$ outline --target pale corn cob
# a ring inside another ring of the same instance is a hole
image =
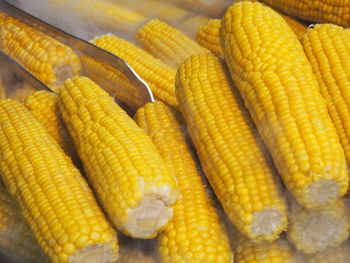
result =
[[[65,153],[71,157],[75,164],[78,162],[78,158],[73,142],[65,125],[60,115],[58,107],[57,99],[57,95],[51,92],[46,91],[42,90],[43,91],[36,91],[29,96],[25,97],[24,104],[34,117],[46,127],[51,135],[65,152]]]
[[[319,0],[315,1],[301,0],[261,0],[276,9],[281,11],[289,15],[313,22],[324,23],[328,22],[340,25],[346,27],[350,26],[350,0]]]
[[[180,31],[161,21],[155,19],[150,21],[143,26],[138,30],[137,36],[137,40],[143,48],[159,59],[173,68],[177,69],[182,62],[187,58],[193,55],[197,54],[201,54],[210,53],[210,51],[205,48],[201,46],[195,41],[191,39]]]
[[[7,261],[19,263],[31,263],[48,262],[48,259],[44,255],[34,238],[28,226],[22,217],[18,208],[14,200],[9,195],[4,186],[0,182],[0,254],[6,255]]]
[[[290,243],[283,237],[279,238],[279,239],[272,242],[255,242],[242,235],[239,234],[234,237],[235,239],[234,245],[235,263],[303,263],[302,259],[296,252]]]
[[[197,13],[201,13],[207,15],[213,16],[214,17],[218,17],[222,15],[225,11],[225,10],[232,2],[232,0],[168,0],[169,3],[172,3],[189,9]]]
[[[120,243],[120,255],[117,263],[158,263],[160,262],[157,256],[156,248],[156,244],[155,240],[145,240],[128,238],[128,237],[120,235],[119,237]]]
[[[195,39],[197,33],[202,26],[207,24],[211,19],[209,17],[203,16],[193,16],[183,21],[177,25],[174,25],[174,26],[190,38]]]
[[[221,19],[210,19],[208,23],[202,26],[199,30],[196,36],[196,41],[201,45],[211,51],[215,54],[221,56],[223,56],[223,51],[220,45],[219,31],[221,23]]]
[[[302,40],[302,43],[306,54],[312,66],[319,83],[321,93],[327,102],[328,110],[338,133],[346,158],[350,165],[350,93],[347,91],[350,84],[350,79],[349,75],[350,69],[350,34],[349,30],[332,24],[325,24],[323,25],[317,25],[309,29]]]
[[[91,42],[95,45],[112,53],[120,57],[130,64],[140,76],[142,78],[148,83],[156,99],[160,100],[173,107],[177,107],[178,103],[176,99],[175,90],[175,77],[176,71],[136,46],[124,40],[112,35],[106,35],[95,39]],[[105,64],[99,62],[84,54],[81,58],[84,68],[92,79],[98,83],[111,94],[117,93],[117,98],[129,104],[137,106],[142,106],[144,103],[143,96],[138,88],[130,82],[124,74]]]
[[[209,181],[229,218],[241,232],[253,239],[266,240],[275,240],[287,224],[285,200],[280,194],[273,172],[269,166],[262,150],[262,145],[258,137],[253,134],[253,125],[241,101],[226,75],[225,70],[219,59],[213,55],[195,55],[185,61],[178,70],[176,82],[176,89],[181,111],[185,117],[188,129],[195,146],[205,173]]]
[[[221,222],[215,205],[211,197],[206,191],[205,186],[198,172],[197,167],[185,138],[181,124],[175,112],[161,102],[148,103],[137,111],[135,119],[139,126],[146,131],[177,180],[181,196],[174,207],[174,215],[173,217],[160,235],[158,246],[162,262],[183,262],[200,263],[204,261],[208,263],[226,262],[231,263],[233,258],[228,239],[227,234]]]
[[[168,169],[148,136],[113,100],[106,92],[89,79],[85,77],[77,77],[66,81],[59,94],[59,104],[63,119],[77,148],[79,156],[87,173],[88,177],[108,215],[114,225],[126,234],[139,238],[153,238],[166,224],[173,215],[173,205],[177,198],[177,187],[174,177],[169,173]]]
[[[350,254],[350,242],[346,241],[341,245],[336,247],[332,247],[325,250],[321,252],[308,256],[306,263],[347,263],[349,262]]]
[[[78,57],[71,48],[31,27],[28,26],[8,15],[4,13],[0,12],[0,50],[9,55],[31,73],[45,84],[50,86],[51,88],[56,89],[63,83],[63,81],[75,75],[79,75],[81,69],[80,62]]]
[[[85,19],[92,19],[97,26],[101,29],[121,33],[134,32],[147,18],[138,12],[127,9],[108,2],[103,0],[77,0],[73,1],[67,0],[51,0],[57,7],[72,11],[77,15]]]
[[[345,158],[334,126],[328,114],[326,104],[320,93],[316,77],[299,41],[283,18],[270,8],[259,3],[246,2],[236,3],[227,11],[222,21],[220,30],[221,36],[221,44],[233,79],[242,96],[259,131],[270,151],[274,161],[287,187],[292,193],[299,203],[309,208],[320,207],[330,204],[345,194],[348,188],[348,176]]]
[[[10,193],[17,201],[24,217],[28,223],[36,239],[43,250],[53,263],[76,263],[89,262],[93,258],[97,262],[110,263],[116,261],[118,254],[118,247],[116,234],[105,218],[86,182],[78,170],[72,163],[69,157],[65,155],[63,151],[49,134],[46,128],[32,116],[30,112],[20,103],[10,99],[0,101],[0,154],[4,157],[0,159],[0,169],[1,175]]]
[[[289,222],[290,222],[287,233],[289,238],[295,247],[307,254],[315,253],[323,250],[329,247],[334,247],[339,246],[342,242],[348,238],[349,234],[350,224],[349,207],[343,200],[339,200],[330,207],[320,210],[304,209],[294,203],[291,207],[291,210],[289,214]]]

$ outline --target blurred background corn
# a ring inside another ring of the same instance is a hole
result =
[[[209,22],[201,27],[200,28],[196,36],[196,41],[201,45],[211,51],[215,54],[221,56],[223,56],[223,51],[220,44],[219,31],[221,23],[221,19],[211,19]]]
[[[312,255],[308,256],[306,263],[347,263],[349,262],[350,254],[350,242],[346,240],[342,245],[335,247],[331,247],[321,252],[316,253]]]
[[[7,89],[7,97],[15,100],[19,102],[24,103],[25,98],[31,95],[38,90],[25,81],[21,80],[18,80],[18,81],[15,85],[8,88]]]
[[[195,39],[197,33],[202,26],[207,24],[211,19],[209,17],[205,16],[197,15],[198,16],[193,16],[186,19],[180,23],[174,26],[175,27],[182,32],[187,36],[193,39]]]
[[[51,135],[65,152],[69,156],[71,157],[75,164],[78,162],[78,157],[75,149],[74,144],[64,123],[60,115],[57,100],[58,100],[57,95],[48,91],[43,90],[39,91],[35,91],[32,95],[25,97],[24,104],[34,117],[46,127]]]
[[[270,8],[258,3],[247,2],[235,3],[226,13],[221,25],[221,43],[233,80],[240,92],[260,133],[271,153],[274,161],[287,187],[292,193],[299,203],[309,208],[325,206],[337,200],[347,192],[348,186],[348,176],[345,158],[333,123],[328,114],[326,104],[320,93],[316,77],[299,41],[283,18]]]
[[[175,108],[178,104],[175,93],[175,77],[176,71],[148,53],[137,47],[129,42],[112,35],[107,35],[91,40],[93,44],[114,54],[120,57],[130,64],[134,69],[149,85],[156,99],[160,100]],[[127,77],[117,70],[105,64],[99,62],[88,56],[84,55],[81,58],[84,68],[90,77],[94,80],[111,94],[116,94],[117,98],[130,105],[143,106],[144,102],[143,97],[139,89],[130,82]]]
[[[78,57],[71,48],[48,36],[33,28],[28,26],[4,13],[0,12],[0,48],[2,51],[10,56],[45,84],[56,90],[62,84],[64,80],[75,75],[79,75],[81,69],[80,62]]]
[[[307,254],[315,253],[323,250],[329,247],[334,247],[339,246],[342,242],[348,238],[349,234],[350,224],[349,207],[347,201],[339,200],[330,207],[319,210],[311,210],[302,208],[296,204],[292,204],[289,216],[289,228],[287,233],[290,240],[291,240],[295,247]]]
[[[350,71],[350,34],[349,30],[333,24],[324,24],[322,25],[316,25],[308,30],[302,41],[304,49],[319,83],[321,93],[327,102],[328,110],[337,131],[348,162],[350,164],[350,93],[348,90],[350,83],[349,73]]]
[[[280,194],[274,175],[264,155],[263,146],[254,132],[252,123],[237,92],[231,84],[225,73],[225,69],[218,58],[210,54],[193,56],[185,61],[178,70],[176,82],[177,92],[181,111],[185,118],[189,133],[193,141],[203,168],[208,179],[229,218],[241,232],[253,239],[266,240],[275,240],[287,224],[285,200]]]
[[[98,206],[90,189],[78,169],[74,167],[70,159],[57,144],[46,128],[20,103],[10,99],[0,101],[0,153],[3,157],[0,161],[0,169],[1,175],[10,193],[16,200],[37,241],[50,260],[55,263],[76,263],[87,262],[91,256],[98,262],[109,263],[118,258],[118,246],[115,232],[106,220],[102,212]]]
[[[158,58],[165,63],[174,68],[177,69],[182,62],[187,58],[193,55],[197,54],[201,54],[210,53],[210,51],[203,47],[175,28],[157,19],[155,19],[150,21],[143,26],[138,30],[137,36],[137,40],[141,45],[145,49],[153,55]]]
[[[86,77],[77,77],[66,81],[59,94],[59,104],[63,119],[74,141],[85,170],[92,185],[113,224],[126,234],[139,238],[154,238],[173,216],[173,205],[176,201],[178,192],[175,179],[162,159],[149,137],[114,101],[102,88]]]
[[[184,129],[180,122],[179,117],[174,111],[161,102],[148,103],[137,111],[135,118],[138,125],[146,131],[177,180],[180,192],[180,196],[174,208],[174,215],[159,237],[159,250],[161,258],[161,262],[186,262],[197,263],[204,262],[211,263],[224,262],[231,263],[233,258],[226,231],[221,222],[216,208],[211,196],[207,193],[201,177],[198,172],[197,167],[185,138]]]
[[[14,200],[10,196],[2,183],[0,183],[0,254],[5,255],[9,263],[38,263],[49,262],[48,260],[41,250],[34,238],[30,229],[22,217],[18,208]]]
[[[350,26],[350,4],[348,0],[319,0],[315,1],[295,0],[261,0],[276,9],[281,11],[289,15],[313,22],[322,23],[326,23],[328,22],[340,25],[346,27]]]

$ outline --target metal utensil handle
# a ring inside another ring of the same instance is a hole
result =
[[[119,57],[88,42],[62,30],[41,20],[3,0],[0,0],[0,9],[28,25],[35,28],[52,37],[70,46],[75,49],[117,69],[127,76],[129,80],[141,90],[142,94],[145,99],[145,103],[150,102],[154,102],[154,96],[149,86],[136,72],[128,63]]]
[[[7,62],[8,64],[15,73],[27,82],[33,87],[37,87],[40,89],[48,90],[48,91],[56,93],[52,90],[46,85],[34,76],[18,63],[14,60],[4,53],[0,51],[0,59],[1,59]]]

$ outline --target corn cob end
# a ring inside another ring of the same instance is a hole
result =
[[[320,206],[324,206],[333,202],[338,199],[341,195],[338,182],[330,180],[317,180],[309,185],[306,190],[307,191],[307,195],[306,195],[309,200],[310,201],[306,203],[310,203],[314,205],[316,206],[314,207]],[[309,205],[305,204],[306,208]]]
[[[97,262],[102,263],[113,263],[117,262],[118,257],[115,253],[111,251],[110,246],[110,244],[102,244],[92,245],[94,244],[86,246],[82,249],[77,251],[75,254],[70,257],[69,262],[70,263],[93,263]]]
[[[53,82],[53,86],[59,87],[59,86],[63,85],[64,81],[67,79],[71,78],[76,75],[71,65],[67,64],[62,64],[64,65],[56,66],[55,66],[53,70],[56,77],[56,79],[54,83]]]
[[[269,207],[268,207],[260,211],[254,213],[251,228],[252,235],[256,236],[257,239],[262,236],[269,240],[276,239],[278,235],[287,225],[287,220],[286,216],[281,214],[279,210]]]

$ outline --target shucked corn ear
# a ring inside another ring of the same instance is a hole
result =
[[[148,53],[137,47],[129,42],[112,35],[105,35],[90,41],[95,45],[112,53],[120,57],[130,64],[134,69],[149,85],[155,97],[160,100],[171,106],[176,107],[178,104],[175,93],[175,73],[177,72]],[[89,76],[110,93],[117,93],[117,98],[129,104],[139,106],[143,106],[144,102],[143,97],[138,88],[130,82],[125,75],[109,66],[98,61],[84,54],[81,59],[84,67],[89,75]]]
[[[349,30],[336,25],[327,24],[317,25],[309,29],[302,42],[305,52],[311,64],[319,83],[321,94],[326,100],[329,112],[337,131],[348,162],[350,165],[350,93],[347,91],[350,84],[349,74],[350,70],[350,34]]]
[[[43,90],[35,92],[31,95],[25,98],[24,103],[27,109],[31,112],[33,116],[43,124],[48,130],[51,136],[52,136],[65,152],[68,155],[77,163],[78,159],[77,154],[73,143],[71,139],[68,131],[60,115],[57,101],[57,97],[54,93]]]
[[[73,11],[75,15],[78,15],[85,19],[89,20],[90,19],[94,21],[95,25],[103,29],[114,32],[124,32],[126,33],[135,31],[139,25],[145,21],[146,17],[139,13],[113,4],[107,1],[103,0],[77,0],[73,1],[67,0],[51,0],[57,7],[66,10]]]
[[[274,179],[274,175],[261,149],[262,145],[257,136],[252,132],[253,125],[241,101],[226,75],[224,67],[218,58],[211,54],[193,56],[185,61],[178,70],[176,82],[177,94],[180,104],[180,109],[186,120],[189,132],[195,146],[205,173],[208,179],[230,220],[235,224],[239,231],[253,239],[266,240],[275,240],[287,225],[285,201],[281,195]]]
[[[350,242],[346,240],[342,245],[335,247],[331,247],[321,252],[316,253],[312,255],[308,256],[306,263],[347,263],[349,262],[350,254]]]
[[[348,176],[345,158],[334,126],[328,114],[326,104],[319,91],[319,87],[315,76],[299,41],[283,18],[270,8],[259,3],[247,2],[236,3],[227,11],[223,19],[220,30],[222,47],[234,82],[239,90],[261,135],[270,151],[274,161],[287,187],[292,193],[299,203],[309,208],[324,206],[336,200],[345,194],[348,188]]]
[[[44,83],[54,89],[57,89],[63,82],[65,80],[75,75],[79,75],[81,70],[80,62],[78,57],[71,48],[31,27],[30,27],[8,15],[0,11],[0,50],[9,55],[36,77]]]
[[[85,77],[77,77],[66,81],[59,94],[59,104],[63,119],[75,143],[79,155],[89,179],[108,215],[113,224],[120,230],[129,235],[139,238],[152,238],[163,228],[172,216],[173,212],[172,206],[177,198],[177,186],[174,178],[169,172],[167,167],[148,136],[113,100],[106,92],[89,79]]]
[[[14,200],[10,196],[1,182],[0,189],[0,253],[6,256],[10,262],[23,263],[35,263],[48,262],[48,259],[44,255],[34,238],[28,226],[22,217],[18,208]]]
[[[290,222],[287,234],[289,238],[298,249],[308,254],[322,251],[328,247],[335,247],[340,245],[343,241],[347,239],[349,235],[350,225],[349,206],[343,200],[339,200],[330,207],[321,210],[303,209],[299,206],[293,203],[289,215],[289,222]]]
[[[201,54],[210,53],[210,51],[205,48],[201,46],[195,41],[191,39],[180,31],[161,21],[155,19],[150,21],[143,26],[138,30],[137,39],[142,46],[144,48],[160,60],[176,69],[177,69],[182,62],[187,58],[193,55],[197,54]]]
[[[106,220],[85,180],[69,158],[50,135],[45,127],[20,103],[10,99],[0,101],[0,153],[3,157],[0,161],[0,173],[12,196],[14,196],[39,245],[54,263],[77,263],[87,262],[92,258],[99,262],[108,263],[113,262],[117,259],[118,251],[118,246],[115,232]]]
[[[272,7],[285,13],[289,15],[313,22],[324,23],[328,22],[348,27],[350,26],[350,2],[347,0],[320,0],[316,1],[298,0],[261,0],[266,3]]]
[[[211,263],[224,262],[231,263],[233,258],[226,231],[221,224],[219,216],[214,203],[211,197],[206,191],[205,187],[199,174],[194,160],[189,147],[186,142],[182,127],[175,112],[161,102],[148,103],[137,111],[135,119],[139,126],[146,131],[177,180],[181,196],[174,207],[174,215],[159,237],[159,249],[162,262],[187,262],[196,263],[204,262]]]

